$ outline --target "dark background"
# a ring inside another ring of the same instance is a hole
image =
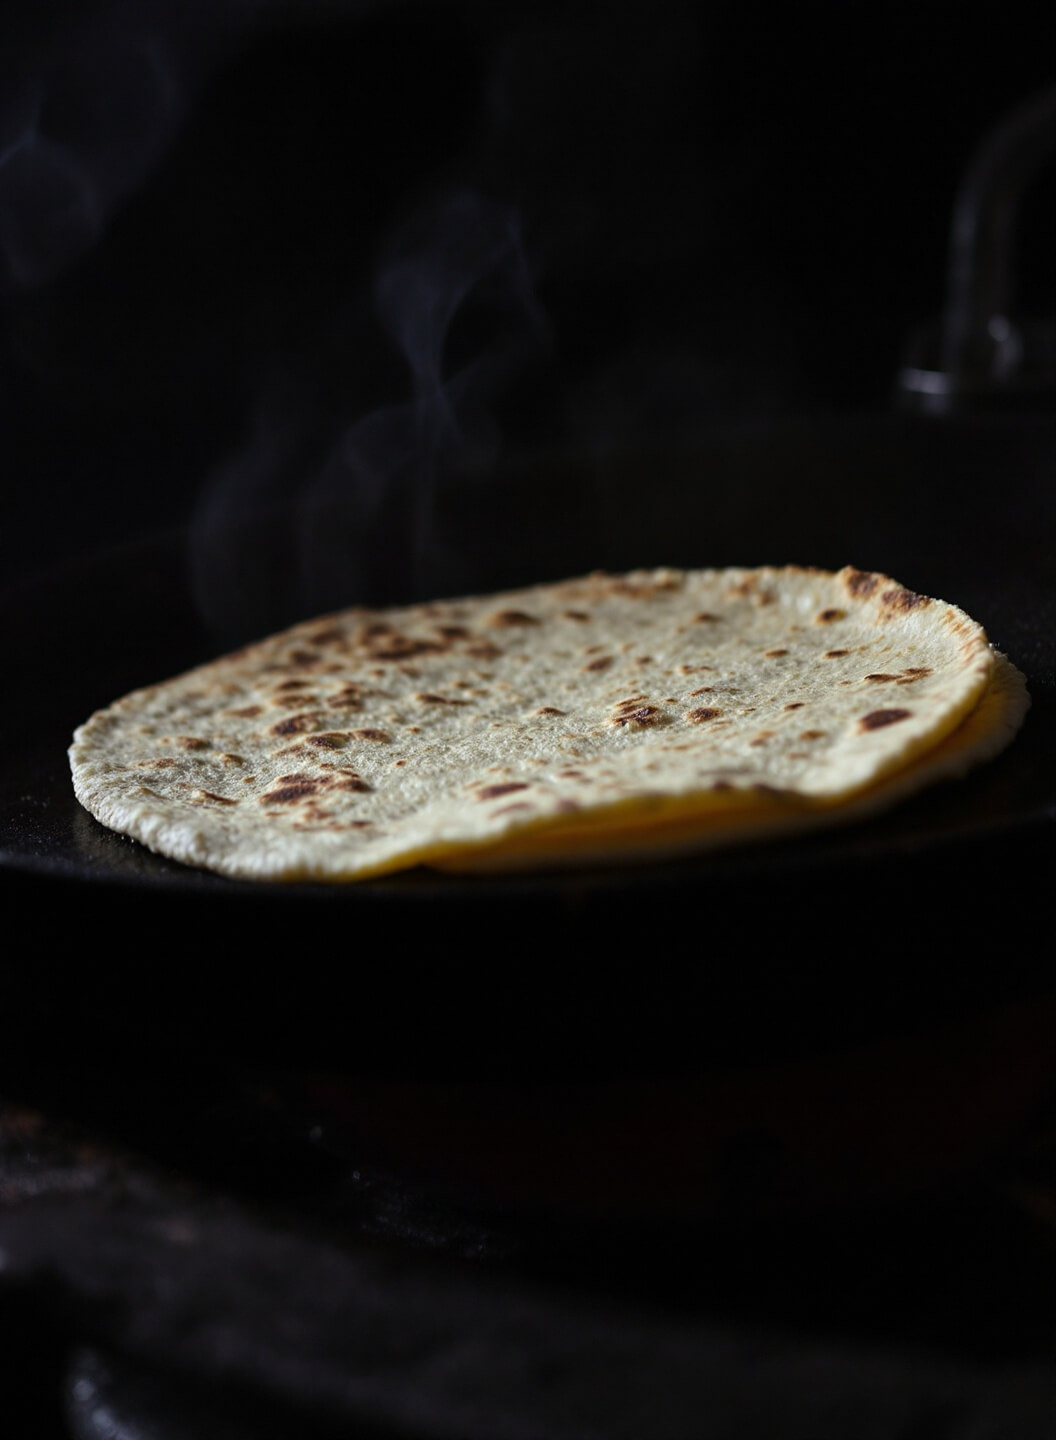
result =
[[[13,580],[175,522],[221,534],[249,509],[289,518],[337,491],[347,496],[353,531],[384,546],[370,519],[394,474],[470,467],[483,484],[513,457],[662,437],[735,418],[886,412],[909,336],[942,309],[952,202],[962,175],[988,131],[1053,80],[1052,10],[1041,3],[748,3],[573,5],[285,3],[237,0],[206,6],[93,0],[9,17],[0,58],[0,567]],[[1052,163],[1022,214],[1016,309],[1027,316],[1053,313]]]

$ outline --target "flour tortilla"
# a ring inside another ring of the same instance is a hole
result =
[[[982,627],[953,605],[916,594],[887,577],[848,567],[837,573],[788,567],[600,574],[514,591],[383,610],[355,609],[312,620],[173,679],[133,693],[91,717],[75,734],[69,755],[76,797],[101,823],[171,858],[239,878],[273,881],[352,881],[424,864],[453,869],[535,868],[641,858],[796,833],[870,814],[941,778],[954,778],[1004,748],[1019,728],[1029,703],[1020,673],[993,649]]]

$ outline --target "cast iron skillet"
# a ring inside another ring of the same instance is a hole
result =
[[[522,877],[467,879],[420,871],[348,887],[240,884],[169,862],[101,828],[73,800],[65,754],[74,725],[124,692],[210,658],[243,637],[200,615],[190,589],[185,532],[136,539],[7,595],[5,739],[0,758],[0,891],[30,941],[6,948],[0,976],[23,1021],[21,1043],[158,1055],[167,1046],[404,1074],[543,1076],[666,1073],[817,1053],[1046,992],[1051,982],[1039,942],[1049,928],[1054,784],[1053,430],[1048,419],[928,420],[877,418],[744,422],[648,453],[547,457],[505,470],[487,484],[451,486],[433,518],[449,561],[442,593],[464,593],[608,568],[784,563],[870,568],[967,609],[1027,676],[1033,707],[1012,749],[975,774],[912,799],[890,814],[835,832],[697,859]],[[288,599],[268,624],[302,618]],[[257,614],[276,586],[263,574]]]

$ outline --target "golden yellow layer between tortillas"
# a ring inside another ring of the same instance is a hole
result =
[[[913,593],[884,576],[849,568],[836,573],[791,567],[600,574],[513,591],[382,610],[355,609],[306,622],[185,674],[126,696],[79,727],[69,752],[76,795],[98,821],[176,860],[249,879],[343,881],[425,864],[467,869],[593,862],[740,842],[851,819],[977,763],[1009,742],[1027,708],[1022,676],[994,652],[982,627],[953,605]]]

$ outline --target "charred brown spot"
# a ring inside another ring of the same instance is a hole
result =
[[[329,750],[335,750],[343,748],[347,745],[349,738],[348,734],[343,732],[326,732],[319,734],[315,734],[309,737],[308,743],[316,747]]]
[[[557,707],[549,706],[544,706],[535,711],[535,715],[546,716],[561,716],[567,713]]]
[[[850,653],[847,649],[832,649],[823,653],[823,658],[830,659],[843,657]]]
[[[814,729],[810,729],[800,733],[798,739],[806,741],[813,741],[825,738],[826,732]]]
[[[907,685],[916,683],[925,678],[933,673],[931,669],[920,667],[909,668],[899,677],[897,677],[897,683],[901,685]]]
[[[844,579],[848,589],[855,598],[864,599],[869,597],[875,590],[879,582],[878,577],[874,574],[851,568],[845,573]]]
[[[704,723],[715,719],[721,716],[722,711],[717,709],[702,707],[688,711],[686,719],[693,723]]]
[[[288,777],[284,783],[280,783],[278,788],[264,793],[260,798],[261,804],[290,804],[305,800],[314,796],[320,788],[321,781],[307,777]]]
[[[306,733],[316,728],[321,718],[317,712],[302,712],[277,722],[270,727],[270,733],[277,736],[285,736]]]
[[[433,692],[419,692],[413,697],[422,704],[429,704],[461,706],[468,705],[469,701],[441,695]]]
[[[621,709],[612,716],[610,723],[617,727],[643,728],[656,723],[660,716],[660,712],[656,706],[642,705],[631,710]]]
[[[582,669],[587,672],[599,672],[610,668],[613,663],[613,657],[603,655],[590,660]]]
[[[868,682],[883,683],[898,681],[899,676],[885,673],[870,673],[863,678]]]
[[[301,679],[291,679],[283,682],[276,687],[278,691],[300,690],[308,687],[311,682]]]
[[[748,576],[743,579],[731,587],[729,593],[733,595],[744,596],[750,596],[756,589],[759,583],[757,577],[753,576]]]
[[[316,694],[307,694],[302,691],[288,694],[276,694],[272,696],[271,703],[275,707],[291,710],[296,710],[307,704],[314,704],[318,703]]]
[[[327,704],[329,708],[338,708],[348,710],[362,710],[362,703],[361,692],[358,687],[350,685],[343,688],[328,699]]]
[[[754,603],[758,606],[768,606],[776,603],[776,594],[770,590],[762,590],[756,595]]]
[[[710,694],[714,693],[714,687],[708,686],[704,686],[692,691],[690,698],[693,698],[705,694]]]
[[[563,613],[565,617],[579,623],[583,623],[588,622],[591,618],[590,613],[579,610],[565,610]]]
[[[310,643],[317,646],[326,646],[331,645],[344,639],[344,631],[339,627],[333,626],[318,630],[308,637]]]
[[[804,708],[804,702],[789,702],[783,707],[787,711],[792,711],[800,708]]]
[[[820,624],[830,624],[845,618],[846,612],[840,608],[830,607],[820,612],[815,618],[815,623]]]
[[[353,793],[369,793],[373,787],[367,782],[357,775],[343,775],[339,778],[334,778],[333,789]]]
[[[439,643],[392,632],[372,642],[369,648],[369,658],[390,661],[400,661],[419,655],[439,652],[443,648]]]
[[[200,800],[223,805],[237,805],[237,801],[200,788],[196,793]]]
[[[466,626],[455,624],[442,624],[437,627],[438,633],[445,639],[449,640],[466,638],[470,633]]]
[[[361,728],[350,732],[352,738],[359,741],[384,743],[391,742],[391,734],[383,729],[373,728]]]
[[[316,651],[298,648],[291,651],[286,658],[287,663],[302,668],[311,668],[317,666],[320,662],[321,658]]]
[[[765,658],[778,658],[789,654],[786,648],[775,648],[764,652]]]
[[[487,660],[498,658],[503,653],[500,647],[488,641],[478,641],[466,647],[466,654],[476,659]]]
[[[182,748],[191,752],[207,750],[211,748],[211,742],[200,738],[184,736],[175,737],[175,742]]]
[[[887,608],[896,613],[907,613],[919,607],[926,606],[931,603],[929,598],[902,587],[896,587],[883,592],[880,598]]]
[[[753,740],[749,742],[752,747],[758,747],[766,744],[773,734],[773,731],[762,731]]]
[[[714,623],[719,621],[721,617],[714,613],[706,611],[700,611],[693,618],[695,623]]]
[[[487,800],[497,798],[508,794],[527,789],[527,784],[520,782],[504,782],[483,787],[477,794],[477,800]]]
[[[911,716],[912,712],[906,709],[893,708],[874,711],[862,717],[859,723],[863,730],[872,731],[901,721]]]
[[[259,705],[254,704],[248,706],[229,710],[226,713],[233,717],[250,719],[258,717],[263,711],[263,707]]]
[[[524,611],[516,609],[507,609],[493,613],[487,623],[496,628],[510,628],[536,625],[540,623],[536,617]]]

